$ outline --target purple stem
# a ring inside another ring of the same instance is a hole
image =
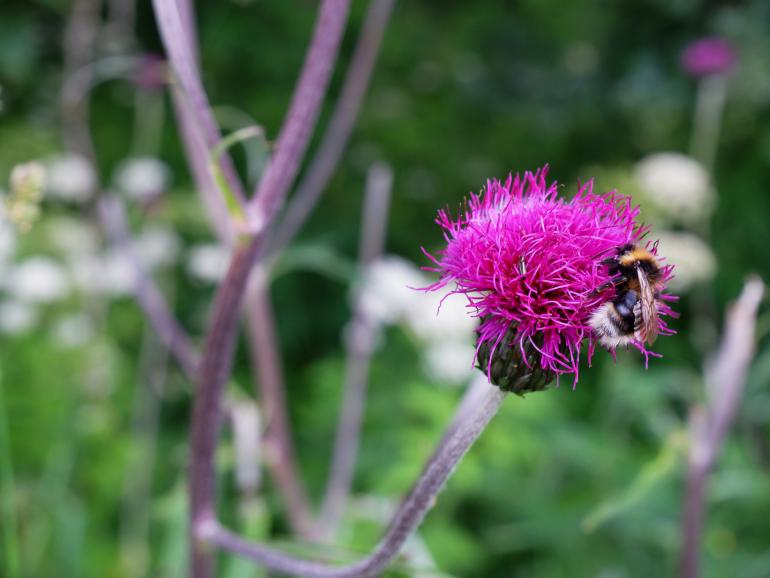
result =
[[[290,422],[287,416],[285,386],[281,372],[269,300],[269,289],[261,278],[249,290],[248,322],[252,344],[253,357],[257,362],[256,370],[259,374],[256,380],[262,390],[260,395],[269,417],[269,425],[264,439],[269,457],[267,465],[276,479],[286,501],[290,524],[297,533],[307,539],[312,539],[316,533],[305,490],[298,474]],[[394,0],[373,0],[346,76],[343,88],[318,152],[299,188],[300,194],[290,206],[289,213],[295,215],[289,228],[282,227],[278,234],[284,233],[281,249],[296,232],[319,197],[340,157],[346,143],[361,104]],[[303,216],[296,214],[299,209]],[[316,199],[308,199],[308,194]]]
[[[361,296],[357,294],[354,312],[347,337],[347,362],[344,395],[337,431],[330,473],[318,523],[320,532],[328,537],[333,536],[344,510],[350,493],[360,440],[366,395],[369,367],[378,328],[376,321],[370,317],[362,305]],[[359,253],[359,272],[365,274],[368,268],[381,256],[384,244],[389,200],[392,184],[392,171],[388,166],[378,164],[370,168],[367,178]]]
[[[699,544],[705,509],[704,499],[706,491],[708,468],[708,448],[703,444],[708,437],[707,417],[703,407],[695,407],[691,409],[689,418],[690,426],[691,445],[688,457],[688,468],[686,473],[683,524],[683,546],[680,563],[680,578],[696,578],[699,574],[699,563],[700,553]]]
[[[705,513],[705,501],[708,477],[715,463],[730,427],[735,417],[745,386],[748,370],[755,351],[755,332],[757,311],[764,293],[764,284],[756,277],[747,281],[739,298],[728,312],[723,338],[713,363],[706,367],[705,375],[708,397],[708,407],[704,410],[696,407],[691,414],[691,442],[686,483],[686,498],[682,524],[683,546],[680,562],[680,577],[685,578],[696,578],[699,574],[700,540]]]
[[[257,232],[266,227],[279,208],[296,175],[314,129],[336,59],[349,9],[349,0],[324,0],[321,5],[317,23],[287,115],[277,140],[274,155],[268,164],[248,208],[251,225]]]
[[[75,74],[83,75],[82,84],[86,85],[90,84],[91,70],[87,65],[94,57],[94,49],[101,27],[101,0],[74,0],[64,32],[63,42],[64,64],[63,77],[70,80]],[[89,127],[89,100],[73,98],[71,91],[63,90],[60,97],[61,117],[64,141],[67,148],[77,153],[95,164],[95,155]]]
[[[123,205],[119,199],[113,196],[104,195],[98,200],[97,210],[104,230],[114,247],[126,255],[132,267],[134,276],[134,292],[140,306],[164,345],[172,354],[174,358],[189,379],[195,382],[199,362],[197,350],[169,308],[164,296],[153,280],[150,274],[145,268],[136,252],[128,226]]]
[[[188,163],[208,216],[209,215],[219,240],[226,245],[232,245],[235,240],[235,232],[229,212],[218,185],[209,169],[209,150],[199,137],[192,109],[186,103],[183,94],[178,90],[172,90],[173,103]],[[199,71],[199,62],[197,32],[195,28],[195,18],[191,3],[186,0],[175,0],[185,34],[187,54],[194,65],[196,71]]]
[[[274,571],[284,574],[306,578],[365,578],[381,573],[399,553],[407,539],[417,528],[430,508],[434,505],[438,494],[462,458],[481,433],[498,410],[506,394],[494,386],[487,385],[485,394],[473,411],[465,411],[458,422],[453,422],[453,426],[442,440],[406,499],[401,504],[385,534],[371,554],[361,561],[343,566],[337,566],[303,559],[288,555],[279,550],[244,540],[212,520],[202,531],[202,536],[215,545],[248,558]]]
[[[232,367],[234,348],[237,335],[237,324],[244,291],[254,261],[259,251],[261,238],[259,237],[237,247],[224,280],[219,289],[214,302],[211,325],[208,331],[199,373],[199,377],[193,411],[190,441],[190,486],[191,546],[190,575],[194,578],[209,578],[215,575],[215,553],[200,540],[199,529],[215,518],[216,475],[215,458],[223,410],[223,393]]]
[[[267,252],[272,256],[281,252],[295,236],[313,210],[339,162],[347,144],[362,103],[389,19],[395,0],[371,0],[365,20],[346,75],[342,89],[317,152],[296,190],[282,219],[276,228]]]
[[[174,108],[187,160],[206,212],[210,218],[216,234],[221,243],[231,246],[235,241],[235,231],[226,205],[222,197],[218,186],[208,168],[209,158],[208,151],[195,136],[194,124],[189,110],[178,91],[172,91]]]
[[[297,535],[309,541],[314,537],[311,511],[306,492],[297,469],[296,455],[287,410],[285,381],[278,352],[273,314],[267,282],[264,272],[260,269],[253,272],[247,293],[246,315],[251,347],[251,356],[255,381],[259,386],[259,395],[267,424],[262,441],[266,456],[266,464],[285,499],[289,524]]]
[[[191,140],[190,146],[205,152],[206,163],[202,166],[208,167],[208,154],[222,139],[201,80],[196,54],[193,30],[193,12],[188,0],[152,0],[160,33],[170,61],[174,69],[181,88],[181,96],[177,97],[177,105],[187,110],[184,134],[186,141]],[[225,155],[220,160],[223,172],[229,188],[241,206],[246,204],[245,193],[229,156]],[[219,202],[223,202],[221,193],[218,194]]]
[[[185,34],[188,45],[188,55],[195,65],[198,74],[200,77],[200,64],[199,41],[196,26],[196,19],[192,0],[171,0],[176,2],[176,7],[178,11]]]
[[[349,0],[323,0],[313,35],[288,115],[280,134],[276,154],[260,182],[254,206],[261,222],[254,236],[238,245],[225,278],[218,290],[214,305],[211,326],[208,332],[201,365],[199,384],[193,411],[190,454],[191,574],[193,578],[211,578],[215,573],[215,554],[201,539],[203,532],[215,522],[216,469],[215,455],[222,415],[223,391],[232,367],[238,319],[249,275],[262,249],[267,225],[271,222],[300,162],[322,101],[337,54],[349,7]],[[164,11],[162,0],[154,0],[156,10]]]

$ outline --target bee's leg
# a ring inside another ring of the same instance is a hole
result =
[[[611,287],[615,287],[616,288],[623,284],[625,280],[623,277],[615,277],[599,286],[593,293],[600,293],[605,290]]]

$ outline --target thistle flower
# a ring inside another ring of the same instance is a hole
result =
[[[613,191],[599,195],[593,193],[593,181],[583,184],[570,202],[557,198],[557,184],[546,182],[547,171],[546,167],[535,172],[509,178],[504,182],[490,179],[481,194],[471,194],[459,216],[454,218],[445,210],[440,211],[436,222],[444,231],[447,246],[435,257],[427,253],[442,277],[426,290],[437,290],[453,282],[457,285],[453,292],[467,295],[469,312],[481,320],[478,330],[477,361],[493,382],[503,388],[519,392],[543,389],[555,376],[572,373],[577,384],[580,357],[585,343],[589,363],[596,343],[588,322],[592,314],[615,295],[611,278],[604,260],[615,255],[618,247],[631,243],[646,246],[655,255],[657,246],[642,241],[648,230],[636,222],[639,207],[633,207],[629,197]],[[665,283],[671,275],[671,266],[664,266],[662,276]],[[670,309],[661,300],[659,307],[660,314],[670,314]],[[662,319],[658,330],[663,334],[671,333]],[[639,341],[634,345],[647,356],[651,353]]]
[[[701,38],[689,44],[682,52],[680,61],[683,69],[688,75],[697,78],[718,74],[726,74],[732,71],[737,63],[737,53],[731,44],[723,38],[717,37]]]

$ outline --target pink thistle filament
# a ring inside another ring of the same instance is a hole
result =
[[[508,177],[504,182],[490,179],[481,194],[471,194],[459,216],[453,218],[445,209],[439,212],[437,222],[443,230],[447,245],[436,257],[428,254],[441,278],[426,290],[437,290],[453,282],[455,292],[467,295],[470,312],[481,319],[477,348],[518,348],[524,364],[533,363],[528,352],[536,351],[535,361],[545,373],[572,374],[577,382],[581,352],[586,341],[589,363],[596,343],[589,324],[591,314],[615,295],[605,259],[616,254],[618,248],[629,243],[647,247],[655,255],[657,246],[641,242],[648,230],[637,222],[639,208],[632,206],[630,197],[612,191],[604,194],[593,194],[593,180],[581,186],[576,195],[568,201],[557,197],[557,182],[547,183],[547,166],[535,172]],[[671,266],[664,266],[663,281],[671,276]],[[660,314],[671,314],[670,309],[661,301]],[[660,334],[672,333],[661,319]],[[641,343],[634,343],[645,355],[649,354]]]

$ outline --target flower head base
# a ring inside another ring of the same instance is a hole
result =
[[[508,178],[505,182],[490,180],[482,193],[471,195],[460,215],[453,219],[447,211],[440,211],[436,222],[444,229],[447,246],[437,257],[430,256],[442,278],[427,290],[437,290],[454,280],[457,292],[467,295],[470,311],[482,320],[478,329],[477,360],[492,381],[501,387],[519,392],[542,389],[554,375],[573,374],[577,383],[581,351],[586,340],[589,362],[596,343],[589,323],[592,313],[614,297],[615,288],[605,260],[616,254],[618,248],[628,244],[641,244],[647,229],[636,222],[638,208],[632,206],[630,198],[613,191],[601,195],[593,194],[593,181],[581,186],[570,202],[557,198],[557,183],[546,184],[546,168]],[[662,295],[658,307],[661,314],[670,314]],[[659,321],[659,333],[671,333],[664,321]],[[662,269],[663,282],[671,276],[671,266]],[[635,347],[648,354],[642,342],[634,342]],[[654,245],[648,247],[653,254],[657,251]]]
[[[726,74],[732,71],[737,63],[737,55],[735,50],[727,40],[719,37],[712,37],[701,39],[691,43],[683,51],[681,57],[681,65],[684,71],[689,75],[696,78],[719,74]]]

